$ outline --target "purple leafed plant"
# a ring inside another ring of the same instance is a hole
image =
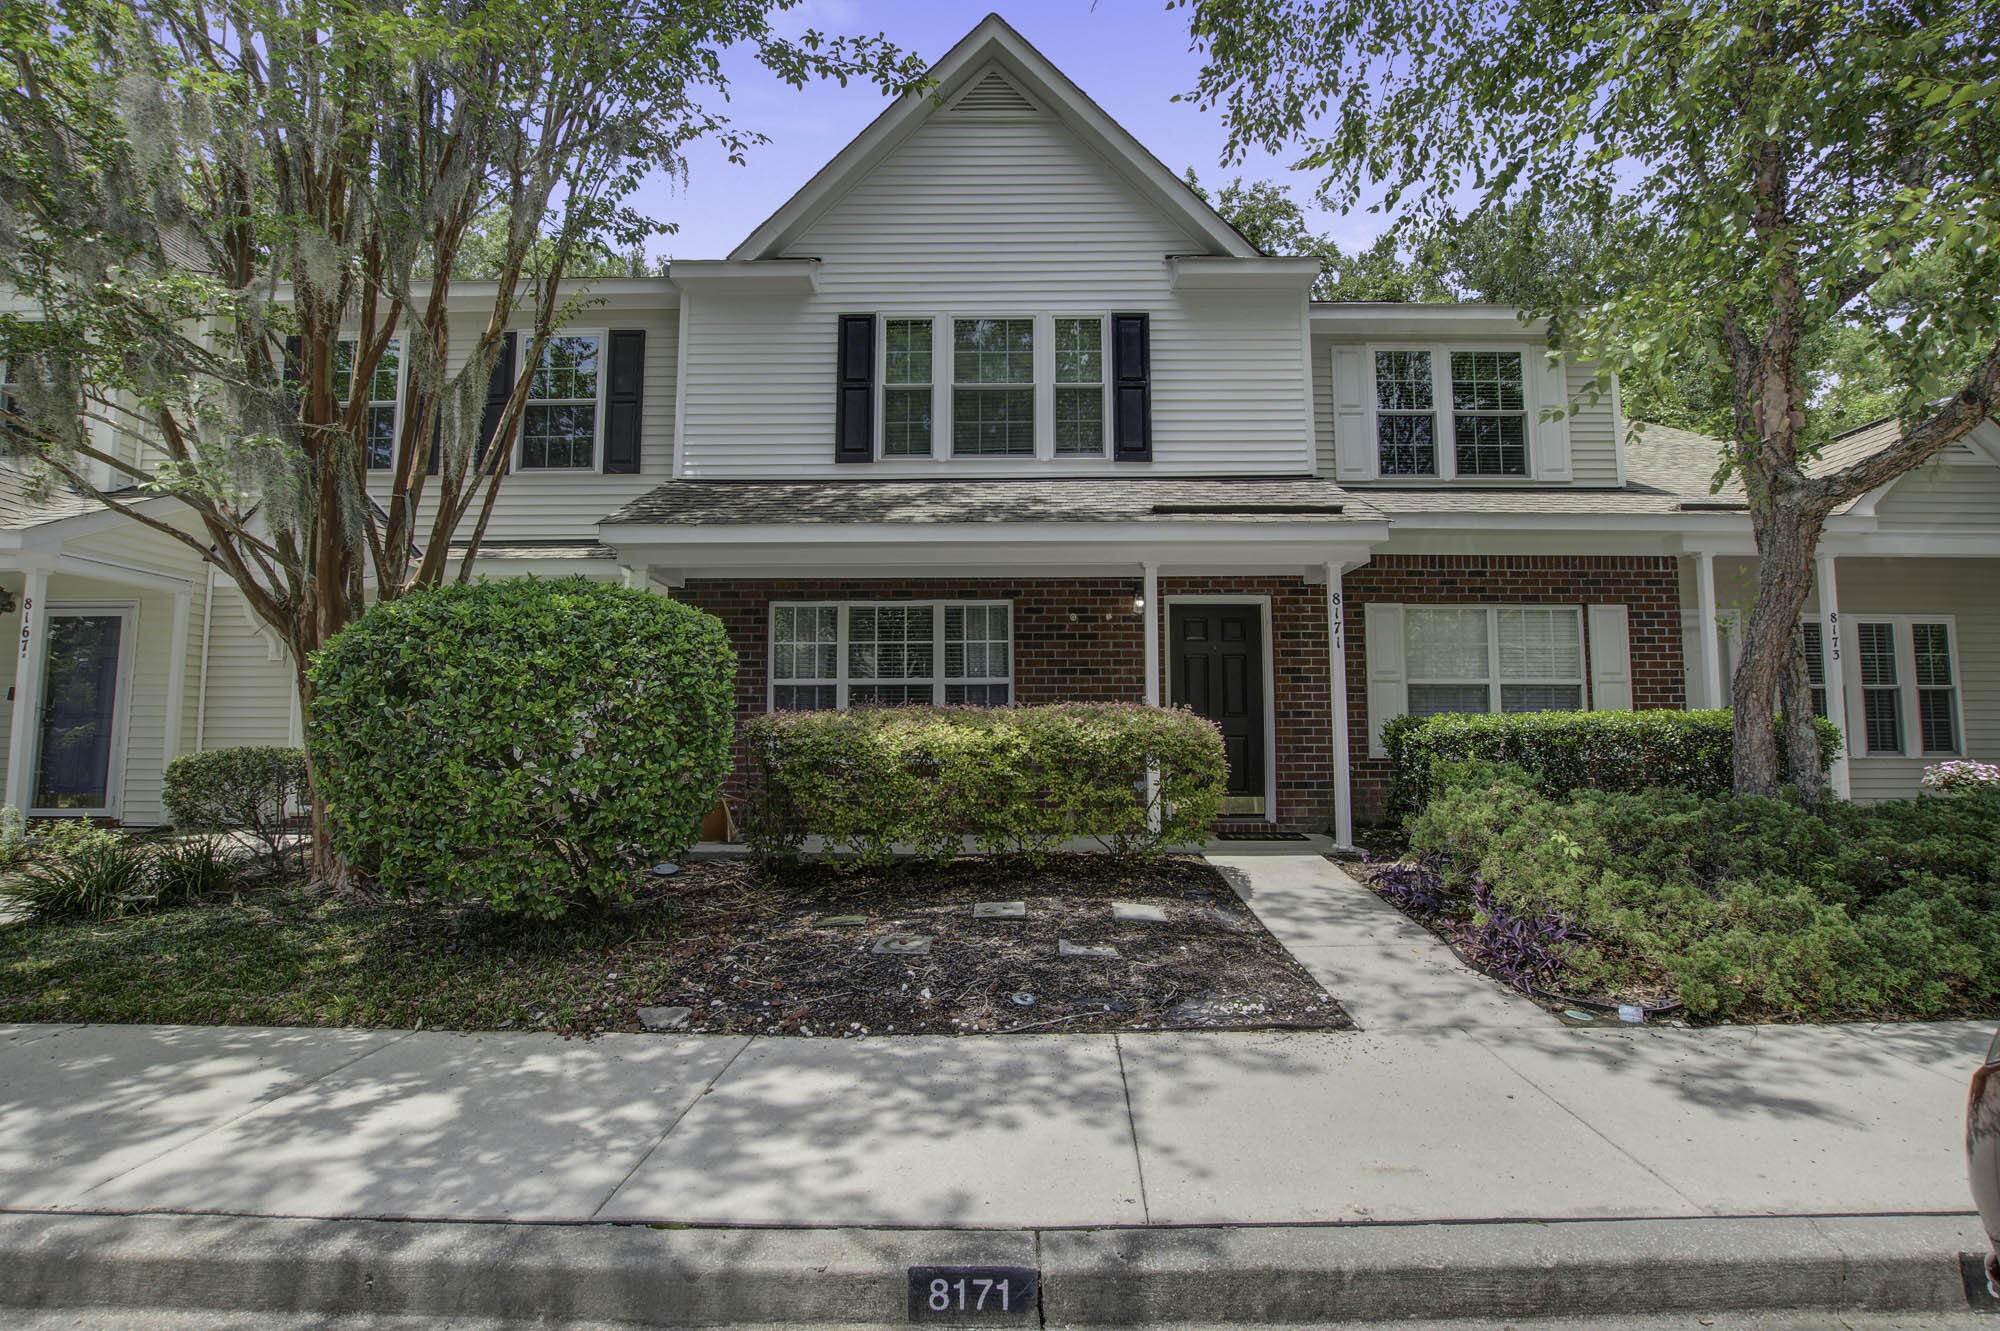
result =
[[[1375,876],[1375,890],[1394,906],[1414,916],[1427,917],[1443,913],[1452,904],[1453,896],[1445,884],[1441,855],[1433,854],[1414,861],[1404,861],[1383,865]]]
[[[1525,993],[1534,988],[1549,989],[1567,967],[1568,956],[1581,931],[1557,914],[1519,917],[1494,901],[1489,885],[1475,879],[1472,896],[1478,909],[1473,922],[1465,926],[1461,937],[1465,946],[1495,977]]]

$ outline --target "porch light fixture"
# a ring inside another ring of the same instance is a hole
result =
[[[1143,614],[1146,604],[1144,596],[1139,596],[1134,599],[1132,608],[1135,614]]]

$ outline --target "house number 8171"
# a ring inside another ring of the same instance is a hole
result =
[[[1037,1308],[1038,1272],[1025,1268],[985,1267],[909,1267],[909,1317],[912,1322],[961,1324],[969,1320],[1026,1320]]]

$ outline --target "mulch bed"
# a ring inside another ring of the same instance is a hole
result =
[[[671,937],[653,943],[678,979],[650,997],[650,1005],[690,1008],[684,1030],[834,1036],[1197,1029],[1338,1029],[1352,1026],[1344,1011],[1253,916],[1213,868],[1192,857],[1140,863],[1086,856],[1062,858],[1044,869],[971,858],[940,868],[910,864],[878,873],[842,873],[820,865],[771,874],[740,860],[693,862],[655,888],[675,912]],[[883,955],[871,948],[893,936],[929,940],[928,955]],[[1166,922],[1115,921],[1114,901],[1158,906]],[[1024,902],[1024,918],[975,918],[978,902]],[[1060,943],[1116,949],[1116,958],[1060,956]]]

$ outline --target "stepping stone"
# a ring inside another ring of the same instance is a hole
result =
[[[655,877],[670,877],[680,872],[680,866],[673,862],[662,862],[651,866],[649,873]]]
[[[1258,995],[1241,996],[1219,996],[1185,1000],[1168,1008],[1166,1015],[1170,1021],[1194,1024],[1213,1024],[1235,1022],[1269,1014],[1270,1003]]]
[[[1163,908],[1154,904],[1145,903],[1113,902],[1112,909],[1114,922],[1131,922],[1166,923],[1168,918]]]
[[[863,925],[867,923],[868,917],[860,914],[848,914],[821,917],[815,921],[815,925],[821,927],[850,927]]]
[[[975,919],[1012,919],[1025,918],[1026,913],[1025,902],[1014,901],[1012,902],[986,902],[974,903],[972,914]]]
[[[1068,940],[1059,940],[1058,950],[1061,957],[1094,959],[1116,959],[1119,955],[1115,947],[1104,945],[1100,946],[1079,944]]]
[[[932,944],[930,939],[911,935],[889,935],[875,941],[870,950],[871,954],[909,956],[928,955],[931,951]]]
[[[647,1030],[671,1030],[684,1029],[692,1015],[692,1009],[684,1006],[657,1006],[653,1007],[640,1007],[637,1011],[638,1020]]]

